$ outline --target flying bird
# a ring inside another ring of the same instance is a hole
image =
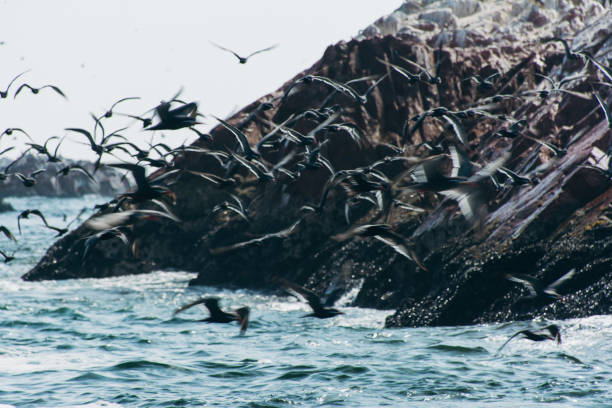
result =
[[[54,85],[47,84],[37,88],[30,85],[26,83],[21,84],[14,94],[14,99],[20,93],[22,89],[27,88],[34,94],[38,94],[40,90],[47,88],[51,89],[64,98],[67,99],[66,95],[64,93],[61,89]]]
[[[498,353],[514,338],[520,335],[527,339],[538,342],[541,341],[550,340],[554,341],[558,344],[562,343],[560,328],[556,325],[552,324],[540,330],[535,332],[530,330],[522,330],[512,335],[497,351]]]
[[[313,312],[301,317],[314,317],[322,319],[336,316],[344,313],[334,308],[326,307],[319,296],[317,296],[314,292],[294,283],[287,281],[283,281],[286,290],[298,299],[304,299],[309,305],[312,308]]]
[[[226,312],[220,309],[219,304],[219,299],[215,297],[205,297],[184,305],[176,310],[175,310],[174,315],[175,315],[198,304],[203,304],[208,309],[210,316],[200,321],[210,323],[230,323],[236,320],[240,325],[240,330],[241,334],[245,333],[248,327],[250,310],[248,307],[241,307],[231,312]]]
[[[14,175],[21,180],[21,181],[25,187],[33,187],[36,183],[36,176],[46,171],[46,169],[39,169],[26,176],[19,172],[15,172]]]
[[[20,223],[21,219],[29,219],[29,215],[35,215],[40,218],[43,222],[46,228],[54,230],[58,233],[56,236],[57,237],[64,235],[68,230],[67,228],[62,228],[56,227],[49,225],[46,219],[42,213],[37,209],[27,209],[20,213],[17,218],[18,226],[19,233],[21,234],[21,230]]]
[[[82,255],[82,263],[84,263],[86,259],[88,254],[95,246],[99,241],[108,240],[115,238],[119,239],[127,246],[129,246],[129,240],[126,234],[119,229],[121,227],[113,227],[99,232],[89,236],[85,238],[83,254]]]
[[[422,263],[414,250],[407,245],[403,236],[397,233],[393,227],[387,224],[366,224],[352,229],[344,233],[338,234],[331,237],[332,239],[340,242],[357,236],[366,237],[372,237],[380,241],[389,246],[398,253],[415,263],[426,272],[428,270]]]
[[[505,279],[522,284],[527,288],[530,293],[529,299],[537,298],[560,299],[563,297],[557,292],[557,288],[575,276],[576,269],[572,269],[550,284],[546,285],[540,280],[531,276],[523,274],[507,274]]]
[[[117,227],[132,224],[139,220],[154,221],[159,221],[163,219],[168,219],[178,223],[181,220],[171,213],[154,210],[128,210],[119,212],[102,215],[91,219],[85,222],[85,226],[91,229],[100,231],[107,230]]]
[[[295,222],[287,228],[283,230],[277,232],[266,234],[256,238],[247,241],[241,242],[231,245],[220,247],[215,248],[211,248],[209,251],[211,255],[219,255],[255,245],[262,245],[266,241],[275,238],[284,239],[288,237],[295,232],[296,229],[302,220],[301,218]]]
[[[9,90],[13,83],[20,77],[26,73],[30,71],[28,70],[27,70],[23,72],[14,77],[9,83],[5,90],[4,91],[0,91],[0,98],[3,99],[7,98]]]
[[[245,57],[243,57],[239,55],[235,52],[212,42],[210,42],[212,45],[222,50],[233,54],[238,60],[240,64],[246,64],[249,58],[257,54],[264,52],[269,51],[277,47],[279,45],[278,44],[262,49],[253,52]]]

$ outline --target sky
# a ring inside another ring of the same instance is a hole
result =
[[[64,130],[68,127],[94,128],[90,112],[100,116],[119,98],[138,96],[140,100],[126,102],[115,109],[119,112],[141,115],[182,88],[181,100],[199,102],[200,112],[224,117],[277,88],[320,58],[328,45],[351,38],[378,18],[391,12],[401,5],[401,0],[311,0],[307,2],[282,0],[237,1],[97,0],[0,0],[0,13],[3,17],[0,32],[0,89],[4,90],[10,80],[19,73],[30,70],[15,83],[8,99],[0,99],[0,132],[9,127],[24,128],[38,144],[53,135],[67,138],[59,151],[63,157],[95,159],[84,137]],[[194,140],[194,133],[187,131],[169,132],[164,134],[141,131],[140,123],[116,115],[104,124],[107,132],[131,125],[123,134],[141,146],[154,139],[175,146]],[[276,44],[277,48],[255,56],[244,65],[239,64],[235,57],[210,45],[211,41],[244,54]],[[23,81],[37,87],[53,83],[66,93],[67,101],[47,88],[35,96],[25,89],[13,100],[13,93]],[[14,134],[0,138],[0,149],[27,140]],[[213,125],[215,120],[205,119],[204,130]]]

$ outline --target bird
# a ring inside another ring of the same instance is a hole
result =
[[[240,164],[247,168],[259,181],[263,183],[271,181],[275,179],[275,177],[271,170],[266,167],[265,164],[258,160],[252,159],[249,161],[242,157],[233,153],[229,153],[231,157]]]
[[[145,129],[150,131],[157,130],[175,130],[194,126],[201,123],[197,121],[198,111],[198,105],[196,102],[184,103],[180,106],[174,109],[170,109],[171,102],[163,102],[155,108],[155,111],[160,120],[157,124],[148,127]]]
[[[105,118],[109,118],[112,117],[113,113],[113,109],[119,104],[126,101],[131,100],[138,100],[141,98],[139,97],[126,97],[120,99],[112,104],[110,108],[101,116],[97,119]]]
[[[183,311],[199,304],[203,304],[208,309],[210,316],[200,321],[210,323],[230,323],[236,320],[240,325],[240,333],[244,334],[248,328],[250,311],[249,307],[241,307],[231,312],[227,312],[220,309],[219,304],[219,298],[215,297],[205,297],[184,305],[174,311],[174,316]]]
[[[343,233],[337,234],[331,237],[331,239],[341,242],[356,236],[367,237],[372,237],[380,241],[389,246],[398,253],[415,263],[425,271],[429,271],[422,263],[414,250],[408,245],[406,245],[405,239],[402,235],[398,234],[392,226],[387,224],[365,224],[367,225],[362,225]]]
[[[121,113],[117,113],[118,115],[128,117],[139,121],[142,122],[142,128],[146,128],[152,125],[153,118],[144,118],[139,116]]]
[[[67,176],[70,173],[79,172],[83,174],[90,180],[94,183],[96,183],[96,181],[89,171],[80,165],[76,164],[71,164],[60,169],[56,174],[57,175]]]
[[[220,118],[213,116],[216,119],[221,123],[221,125],[231,132],[241,146],[245,159],[249,160],[260,157],[259,153],[251,148],[248,142],[246,135],[242,131]]]
[[[522,176],[502,166],[497,171],[503,174],[511,180],[512,185],[521,185],[530,184],[535,185],[539,183],[539,179],[534,175],[528,177]]]
[[[103,132],[100,143],[97,143],[95,139],[95,130],[93,135],[88,131],[81,128],[67,128],[64,130],[75,132],[84,135],[87,139],[90,145],[91,150],[98,156],[94,167],[94,171],[98,169],[100,165],[101,159],[104,153],[111,153],[113,149],[122,145],[119,143],[110,144],[109,141],[113,138],[117,138],[126,139],[118,133],[126,128],[119,129],[107,135],[105,134],[104,127],[99,125]],[[97,125],[99,122],[98,118],[93,117]],[[120,142],[122,143],[128,143],[127,142]]]
[[[122,200],[128,198],[136,203],[140,203],[149,200],[155,200],[165,196],[169,197],[176,201],[176,195],[168,187],[160,185],[153,184],[147,179],[145,174],[146,170],[145,167],[136,164],[128,163],[110,163],[109,167],[119,168],[129,170],[132,174],[137,185],[136,191],[124,193],[121,196]]]
[[[34,150],[39,154],[46,155],[48,162],[57,163],[61,162],[61,160],[58,156],[59,147],[60,147],[64,139],[63,137],[56,146],[53,154],[50,153],[47,146],[50,141],[60,138],[57,136],[52,136],[47,139],[43,145],[38,144],[34,143],[26,143],[27,146]]]
[[[612,129],[612,115],[610,111],[609,105],[601,98],[597,92],[593,91],[593,94],[601,108],[604,114],[604,116],[607,122],[609,130],[610,129]]]
[[[579,54],[571,50],[566,40],[562,38],[558,37],[549,37],[551,38],[546,38],[542,39],[543,44],[544,43],[553,42],[561,42],[564,48],[565,53],[565,57],[569,60],[575,60],[580,58]]]
[[[236,186],[240,182],[235,178],[226,178],[210,173],[196,171],[190,170],[184,170],[188,173],[197,176],[219,188],[231,187]]]
[[[7,98],[9,91],[10,88],[15,81],[20,77],[26,73],[30,71],[28,70],[27,70],[23,72],[14,77],[9,83],[7,87],[6,87],[4,91],[0,91],[0,98],[3,99]]]
[[[106,229],[86,237],[84,243],[84,248],[82,256],[82,263],[84,263],[86,259],[88,254],[99,241],[104,240],[109,240],[115,238],[120,239],[125,245],[129,245],[129,240],[126,234],[119,229],[121,227],[111,227],[113,228]]]
[[[168,219],[175,222],[182,222],[179,218],[169,212],[153,210],[127,210],[124,211],[106,214],[95,217],[85,222],[85,226],[93,230],[102,231],[111,229],[116,227],[133,224],[137,221],[141,220],[152,221],[158,221],[162,219]]]
[[[14,99],[20,93],[22,89],[27,88],[34,94],[38,94],[40,90],[47,88],[51,89],[64,98],[67,99],[66,95],[64,93],[61,89],[54,85],[48,84],[37,88],[30,85],[26,83],[23,83],[23,84],[19,86],[14,95]]]
[[[592,56],[590,52],[584,51],[580,51],[576,53],[580,55],[589,62],[596,66],[600,71],[607,79],[607,80],[612,82],[612,68],[606,66]]]
[[[236,204],[225,201],[217,205],[213,208],[212,213],[215,214],[219,212],[227,210],[235,212],[237,214],[246,221],[249,222],[248,216],[249,212],[248,208],[245,208],[241,201],[238,197],[233,194],[229,194]]]
[[[21,180],[21,181],[25,187],[33,187],[36,183],[36,177],[37,175],[46,171],[46,169],[39,169],[29,174],[29,176],[26,176],[19,172],[15,172],[14,175]]]
[[[212,45],[224,51],[226,51],[232,53],[238,60],[240,64],[246,64],[249,58],[257,54],[264,52],[269,51],[277,47],[279,45],[277,44],[273,45],[253,52],[248,55],[245,57],[243,57],[239,55],[235,52],[212,42],[210,42]]]
[[[523,274],[507,274],[505,279],[522,284],[528,289],[530,296],[526,297],[528,299],[540,298],[560,300],[563,297],[557,292],[557,288],[575,276],[576,268],[572,269],[550,284],[546,285],[540,280],[531,276]]]
[[[310,290],[291,282],[285,280],[283,283],[287,291],[299,299],[305,299],[308,304],[312,308],[313,312],[301,317],[315,317],[321,319],[330,318],[345,313],[337,309],[325,306],[320,297]]]
[[[493,79],[501,75],[499,72],[497,72],[484,78],[478,75],[473,75],[463,79],[463,81],[474,81],[477,85],[477,89],[481,91],[487,91],[493,89],[494,87]]]
[[[400,59],[408,63],[420,71],[418,75],[420,81],[426,83],[433,85],[438,85],[442,84],[443,80],[439,75],[439,69],[441,64],[441,60],[439,57],[436,66],[436,71],[434,76],[425,68],[415,62],[412,61],[407,58],[398,55]],[[440,54],[440,47],[438,50],[438,54]]]
[[[285,229],[277,232],[267,234],[245,241],[241,242],[231,245],[213,248],[208,249],[211,255],[219,255],[255,245],[262,245],[266,241],[275,238],[285,239],[295,232],[296,229],[302,220],[302,217]]]
[[[15,259],[14,254],[14,253],[10,255],[7,255],[4,251],[0,250],[0,254],[4,259],[3,263],[8,263]]]
[[[30,136],[27,132],[20,128],[16,128],[12,127],[10,128],[6,128],[1,134],[0,132],[0,137],[6,134],[6,135],[10,136],[11,135],[15,132],[19,132],[25,135],[28,139],[32,140]]]
[[[333,89],[350,97],[360,104],[363,105],[367,103],[367,98],[380,82],[388,76],[388,74],[384,74],[372,85],[368,88],[364,94],[360,94],[353,88],[345,84],[338,82],[326,77],[314,75],[307,75],[297,80],[296,83],[310,84],[314,82],[320,82],[332,87]],[[284,94],[287,95],[288,91]],[[292,84],[290,88],[294,86]]]
[[[1,232],[9,239],[15,242],[17,241],[16,239],[10,230],[6,227],[2,225],[0,227],[0,232]]]
[[[551,324],[538,331],[522,330],[512,335],[496,352],[498,353],[514,338],[520,335],[527,339],[538,342],[541,341],[550,340],[555,341],[558,345],[562,342],[560,329],[556,324]]]
[[[19,214],[17,218],[18,226],[19,233],[21,234],[21,230],[20,223],[21,219],[29,219],[29,215],[35,215],[39,217],[43,222],[46,228],[54,230],[58,233],[56,236],[57,237],[64,235],[68,230],[67,228],[62,228],[56,227],[49,225],[47,221],[42,212],[37,209],[28,209],[23,211]]]

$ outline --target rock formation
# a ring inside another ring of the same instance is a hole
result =
[[[163,269],[198,271],[193,284],[277,288],[279,279],[289,279],[321,293],[334,287],[359,290],[353,305],[398,310],[386,320],[388,326],[447,325],[530,318],[535,315],[562,318],[612,312],[612,207],[612,184],[606,160],[601,160],[611,142],[611,130],[597,101],[590,95],[593,87],[608,104],[612,98],[612,88],[598,83],[610,82],[595,65],[568,56],[559,42],[540,41],[553,35],[569,38],[573,51],[585,49],[608,66],[612,48],[612,12],[593,0],[576,4],[547,0],[543,3],[458,0],[407,1],[399,10],[362,31],[357,38],[328,47],[321,60],[276,91],[249,105],[227,120],[236,125],[266,101],[275,106],[256,115],[245,129],[253,145],[274,126],[295,113],[319,106],[330,94],[329,87],[316,83],[296,87],[283,98],[293,82],[309,73],[344,82],[360,77],[389,74],[361,105],[340,92],[330,102],[342,106],[338,121],[356,124],[365,139],[358,146],[345,131],[336,132],[320,150],[336,170],[357,168],[392,155],[392,146],[406,146],[405,156],[428,156],[420,142],[444,139],[450,144],[460,144],[452,130],[436,120],[427,118],[420,131],[406,132],[407,120],[441,105],[454,112],[480,106],[496,118],[464,114],[460,120],[466,135],[469,159],[482,165],[510,152],[505,166],[519,173],[538,177],[539,184],[511,185],[509,180],[497,191],[489,184],[488,211],[478,223],[467,222],[455,202],[432,193],[415,193],[399,188],[411,166],[399,161],[383,164],[378,168],[393,181],[395,198],[428,210],[424,215],[387,204],[382,212],[367,202],[357,202],[352,208],[349,226],[345,219],[346,192],[340,188],[331,189],[322,213],[303,212],[302,206],[318,202],[330,172],[324,168],[302,172],[297,180],[279,176],[278,182],[261,183],[242,170],[237,187],[219,188],[192,173],[178,172],[164,180],[178,196],[173,211],[184,221],[180,224],[167,222],[135,224],[132,234],[138,245],[137,258],[121,242],[101,242],[83,262],[81,237],[88,234],[84,225],[54,244],[40,262],[23,278],[29,280],[111,276]],[[358,225],[383,222],[393,225],[398,233],[408,238],[427,272],[378,240],[367,238],[338,242],[329,238]],[[576,275],[559,289],[563,299],[526,298],[527,289],[507,279],[508,273],[526,273],[548,284],[575,267]],[[429,68],[438,65],[442,83],[436,86],[407,80],[379,59],[416,71],[399,56]],[[174,160],[174,168],[221,174],[225,171],[212,157],[189,151]],[[214,254],[216,249],[286,228],[302,218],[289,237],[269,239],[234,251]],[[228,199],[232,192],[250,207],[248,221],[230,212],[211,213],[214,206]],[[233,149],[236,140],[220,125],[211,132],[214,142],[196,141],[195,146],[219,149]],[[570,92],[526,93],[551,88],[543,75],[558,81],[576,75],[562,87]],[[518,135],[501,137],[498,133],[519,120],[526,120]],[[291,150],[263,150],[264,159],[274,164]],[[305,134],[317,124],[304,117],[293,126]],[[492,88],[477,85],[471,76],[485,78],[497,73]],[[497,94],[521,96],[517,98],[487,99]],[[353,85],[362,93],[368,84]]]
[[[46,158],[32,154],[27,154],[11,167],[9,173],[18,172],[27,176],[33,172],[43,168],[45,171],[36,176],[36,183],[32,187],[24,188],[23,184],[16,176],[10,176],[3,181],[0,190],[0,198],[15,196],[77,197],[87,194],[96,194],[111,196],[130,187],[124,175],[115,169],[103,166],[94,173],[94,164],[90,162],[62,159],[62,163],[49,163]],[[95,182],[90,179],[86,174],[78,171],[71,171],[66,177],[58,172],[69,165],[80,165],[94,176]],[[0,159],[0,168],[4,168],[14,160]]]

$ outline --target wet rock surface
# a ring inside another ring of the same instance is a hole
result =
[[[612,87],[596,84],[606,80],[597,68],[567,57],[560,43],[538,41],[547,35],[571,33],[573,49],[585,49],[608,65],[612,44],[612,14],[595,2],[574,6],[568,3],[553,13],[550,9],[518,9],[519,3],[490,2],[500,7],[477,7],[478,3],[445,1],[419,7],[407,2],[390,20],[381,19],[355,39],[328,47],[320,61],[273,93],[248,106],[227,121],[237,125],[262,103],[272,101],[275,106],[256,115],[245,129],[252,145],[273,128],[267,120],[280,124],[292,114],[317,107],[330,95],[330,88],[321,84],[299,85],[280,100],[296,79],[312,73],[343,82],[364,76],[389,74],[361,105],[340,92],[328,104],[341,106],[338,122],[352,122],[364,135],[360,146],[345,133],[326,134],[329,141],[320,150],[336,170],[357,168],[394,154],[391,146],[405,147],[404,155],[425,158],[430,154],[420,143],[445,139],[447,144],[461,145],[451,128],[432,118],[424,121],[421,129],[411,134],[405,131],[406,120],[441,105],[455,112],[477,106],[503,118],[463,117],[461,123],[467,136],[465,149],[471,161],[484,165],[508,151],[505,166],[520,174],[538,177],[538,184],[513,185],[507,180],[498,191],[488,183],[487,210],[476,224],[465,219],[455,202],[431,192],[420,193],[400,188],[413,164],[407,161],[389,162],[378,167],[393,182],[392,197],[426,209],[423,214],[394,207],[387,196],[383,212],[364,201],[351,206],[350,226],[345,219],[346,192],[341,188],[332,188],[321,213],[305,212],[300,207],[318,203],[330,172],[323,168],[303,172],[296,180],[280,175],[276,182],[261,183],[243,169],[237,173],[238,186],[221,188],[195,175],[179,171],[163,181],[178,195],[172,211],[184,221],[179,224],[168,222],[136,223],[131,233],[138,245],[137,256],[120,242],[103,241],[83,260],[83,236],[90,234],[84,225],[56,242],[24,279],[30,280],[112,276],[163,269],[198,271],[194,285],[216,285],[278,290],[280,279],[287,279],[322,293],[337,288],[358,292],[353,305],[397,310],[386,321],[387,326],[455,325],[538,317],[565,318],[610,312],[612,276],[612,180],[602,161],[593,160],[594,148],[607,152],[612,135],[601,108],[590,93],[593,86],[608,103],[612,100]],[[387,223],[408,240],[427,272],[379,240],[365,237],[339,242],[329,238],[360,224]],[[508,274],[523,273],[549,284],[575,267],[575,276],[558,288],[562,298],[528,298],[527,288],[506,278]],[[438,65],[442,84],[412,83],[378,60],[388,61],[415,72],[400,56],[429,68]],[[224,168],[212,157],[188,151],[175,159],[173,168],[224,174]],[[287,228],[302,219],[287,238],[272,238],[236,250],[215,254],[213,250]],[[228,199],[231,192],[249,206],[249,221],[231,212],[212,213],[214,206]],[[234,148],[235,140],[223,127],[214,128],[212,142],[198,141],[195,146],[218,149]],[[544,97],[530,91],[551,88],[543,74],[557,81],[576,75],[562,87],[577,94],[555,91]],[[437,19],[419,19],[436,10],[448,11],[455,22],[442,30]],[[495,134],[521,118],[526,121],[518,135],[503,138]],[[275,164],[292,149],[262,149],[263,159]],[[491,89],[477,85],[469,76],[487,77],[498,72]],[[317,123],[305,117],[293,126],[306,135]],[[497,94],[517,96],[497,101],[490,98]],[[363,93],[369,83],[354,84]],[[551,148],[533,140],[547,141]]]

